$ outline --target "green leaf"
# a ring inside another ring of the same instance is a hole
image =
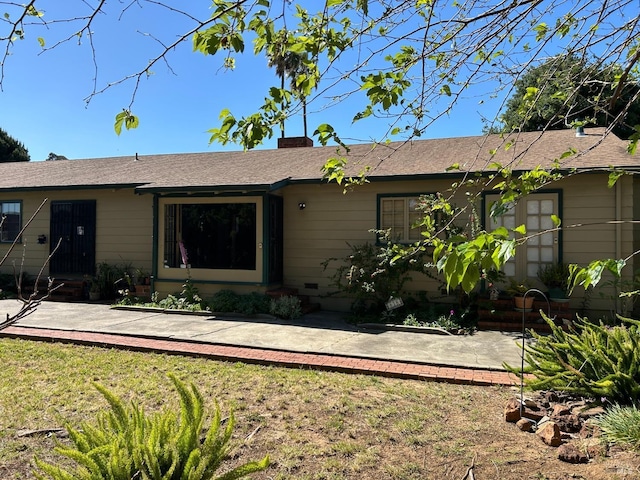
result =
[[[555,227],[559,227],[561,224],[561,220],[557,215],[553,214],[551,215],[551,219]]]
[[[40,37],[38,37],[37,40],[40,46],[43,48],[45,47],[45,42],[44,38]]]
[[[526,235],[526,226],[523,224],[513,229],[513,231],[522,235]]]
[[[548,27],[546,23],[543,22],[535,26],[533,30],[536,32],[536,41],[539,41],[543,39],[546,35],[548,31]]]
[[[608,180],[608,187],[611,188],[617,183],[618,179],[624,175],[624,172],[620,170],[614,170],[609,173]]]
[[[138,117],[134,115],[128,110],[124,109],[123,111],[116,115],[115,120],[114,129],[117,135],[121,135],[122,127],[124,125],[127,130],[137,128],[139,125],[139,121]]]
[[[586,267],[581,267],[575,264],[569,265],[570,276],[569,281],[570,294],[576,286],[581,286],[586,289],[591,286],[595,286],[600,282],[602,274],[607,270],[618,280],[621,276],[622,269],[626,266],[626,261],[622,259],[606,259],[604,260],[594,260]]]
[[[578,151],[574,148],[570,148],[570,149],[564,152],[560,155],[560,159],[564,159],[571,156],[575,155],[577,152]]]

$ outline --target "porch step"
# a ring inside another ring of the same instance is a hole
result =
[[[54,279],[52,287],[61,286],[51,293],[47,300],[54,301],[60,301],[67,302],[84,300],[85,284],[84,280],[64,279]],[[40,279],[38,286],[38,293],[40,297],[45,296],[48,286],[48,279]],[[22,289],[25,295],[29,295],[33,293],[35,284],[27,282]]]
[[[514,309],[512,300],[503,300],[503,299],[491,301],[486,299],[479,300],[478,317],[478,330],[485,330],[516,331],[522,331],[523,319],[524,315],[524,325],[525,329],[531,329],[537,332],[550,332],[551,328],[542,318],[539,312],[541,310],[546,313],[548,309],[551,318],[555,318],[555,324],[564,327],[565,320],[569,321],[576,317],[570,309],[568,303],[550,301],[549,303],[541,301],[535,301],[530,312],[522,312]]]

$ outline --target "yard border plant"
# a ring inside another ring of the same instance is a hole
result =
[[[35,458],[37,469],[34,473],[39,480],[129,480],[133,479],[174,480],[231,480],[238,479],[267,468],[269,464],[269,457],[265,456],[262,460],[248,462],[235,467],[222,474],[217,473],[231,452],[231,438],[234,427],[234,417],[231,413],[224,428],[220,409],[217,403],[208,427],[205,426],[205,413],[202,396],[193,384],[187,387],[172,374],[168,374],[180,398],[180,409],[178,414],[168,409],[150,416],[146,414],[143,407],[133,401],[128,408],[119,398],[102,385],[93,383],[110,405],[110,411],[98,413],[95,423],[83,422],[78,429],[67,423],[65,427],[73,444],[73,447],[56,446],[57,453],[74,461],[78,466],[71,471]],[[203,430],[206,434],[201,438]]]
[[[371,230],[379,236],[379,242],[375,244],[368,242],[357,244],[346,243],[351,252],[342,258],[334,257],[326,259],[322,264],[324,271],[328,270],[330,265],[334,262],[340,262],[330,277],[330,286],[336,289],[331,295],[343,294],[353,299],[351,309],[353,314],[363,314],[367,312],[381,312],[385,310],[385,302],[392,296],[402,295],[404,285],[411,280],[410,273],[415,272],[425,273],[425,262],[419,257],[395,259],[397,247],[390,237],[390,231]]]
[[[640,321],[618,316],[623,325],[609,326],[602,323],[596,324],[580,317],[567,332],[541,312],[544,319],[551,329],[551,335],[543,335],[530,330],[535,342],[525,345],[525,358],[527,365],[522,373],[533,375],[524,379],[526,386],[534,390],[554,389],[591,397],[597,400],[628,405],[640,402]],[[520,374],[522,369],[504,364],[506,369],[515,374]]]

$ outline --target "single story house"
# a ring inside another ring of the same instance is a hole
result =
[[[625,175],[610,189],[607,184],[609,166],[638,171],[640,159],[627,153],[627,143],[597,127],[578,137],[573,130],[523,133],[502,138],[498,135],[411,141],[376,145],[352,145],[348,155],[350,172],[355,175],[364,165],[370,166],[367,183],[344,194],[342,186],[321,180],[323,163],[336,154],[336,147],[312,147],[307,139],[281,139],[280,149],[157,155],[15,163],[0,163],[0,211],[5,217],[0,240],[0,255],[4,256],[9,244],[45,198],[49,200],[24,233],[26,271],[35,275],[60,238],[62,245],[44,272],[57,278],[80,278],[94,273],[96,262],[129,263],[152,273],[153,288],[163,294],[179,291],[186,277],[181,246],[186,250],[191,278],[205,296],[225,287],[243,293],[291,286],[326,309],[348,309],[348,299],[328,297],[330,271],[323,271],[322,261],[350,253],[349,245],[377,241],[371,230],[392,228],[395,236],[407,241],[415,240],[420,233],[410,227],[416,216],[415,199],[422,194],[447,191],[467,173],[486,172],[494,161],[522,171],[539,165],[550,168],[570,148],[580,153],[560,160],[559,167],[572,175],[533,194],[504,215],[499,223],[509,226],[526,224],[530,233],[551,226],[550,214],[561,217],[565,229],[537,237],[526,245],[506,269],[508,276],[533,278],[541,264],[557,261],[586,263],[596,258],[626,258],[640,248],[640,231],[632,222],[640,213],[640,183],[632,175]],[[425,278],[412,281],[407,288],[421,290],[433,288],[433,281]],[[592,295],[590,308],[607,310],[607,300]],[[493,193],[484,191],[480,207],[485,218]],[[3,269],[22,258],[22,249],[15,250]],[[625,274],[630,280],[636,260],[632,258]],[[454,194],[463,204],[465,191]],[[571,300],[577,309],[581,297]],[[459,170],[448,169],[458,163]]]

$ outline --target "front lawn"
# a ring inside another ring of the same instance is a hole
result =
[[[465,386],[303,370],[276,368],[165,355],[0,338],[0,478],[10,480],[31,478],[33,454],[52,461],[55,439],[45,435],[18,437],[20,431],[60,427],[66,419],[74,424],[94,418],[96,411],[108,408],[104,399],[91,384],[98,381],[124,399],[137,399],[150,411],[179,404],[167,372],[172,372],[183,381],[195,383],[210,407],[217,398],[224,416],[232,408],[236,418],[235,440],[238,446],[229,463],[258,459],[269,453],[271,465],[267,470],[252,477],[257,479],[461,479],[475,460],[474,475],[479,479],[543,479],[586,478],[591,480],[638,478],[639,457],[622,451],[620,458],[598,458],[586,465],[569,465],[556,460],[554,450],[532,435],[523,433],[503,420],[503,406],[515,392],[510,388]]]

